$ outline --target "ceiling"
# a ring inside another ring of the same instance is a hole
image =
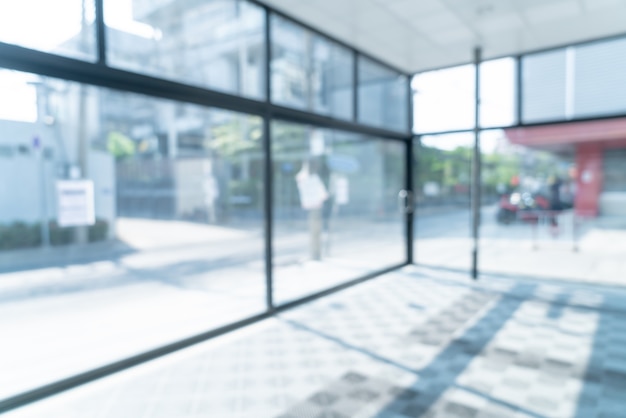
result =
[[[406,72],[413,72],[471,62],[474,46],[482,46],[484,59],[531,51],[614,35],[626,34],[626,0],[261,0],[266,4],[308,24],[313,27],[388,63]]]

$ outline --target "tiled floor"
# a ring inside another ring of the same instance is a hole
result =
[[[353,418],[462,417],[626,417],[626,290],[534,281],[518,281],[488,276],[476,284],[464,275],[412,266],[320,300],[264,322],[8,413],[9,418],[38,417],[122,418],[183,417]]]

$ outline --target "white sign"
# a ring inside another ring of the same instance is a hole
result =
[[[92,180],[61,180],[56,183],[57,195],[57,221],[59,226],[64,227],[93,225],[95,220],[94,186]]]
[[[325,187],[319,176],[315,174],[310,175],[307,173],[300,173],[296,178],[302,208],[308,210],[321,208],[324,202],[329,196]]]
[[[349,203],[349,180],[345,177],[336,177],[334,184],[335,200],[336,204],[341,205],[345,205]]]

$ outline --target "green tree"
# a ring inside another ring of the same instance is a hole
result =
[[[107,150],[117,159],[122,159],[134,155],[136,149],[135,144],[132,140],[122,133],[117,131],[113,131],[108,133],[107,140]]]

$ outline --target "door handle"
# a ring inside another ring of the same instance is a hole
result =
[[[413,193],[412,191],[402,189],[398,194],[398,199],[401,212],[402,210],[406,214],[412,214],[414,210]]]

